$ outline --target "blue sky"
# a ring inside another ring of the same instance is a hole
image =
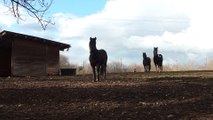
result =
[[[72,46],[68,52],[66,51],[60,53],[66,55],[71,63],[80,65],[84,62],[88,63],[89,50],[88,45],[89,41],[89,37],[97,37],[97,48],[106,50],[109,57],[109,62],[118,61],[122,60],[123,63],[127,65],[136,64],[142,64],[142,52],[146,52],[148,56],[153,57],[153,47],[159,47],[159,53],[164,54],[164,64],[170,65],[177,64],[185,64],[191,62],[198,64],[204,64],[209,60],[213,59],[213,47],[212,42],[213,38],[212,34],[213,22],[213,14],[210,12],[213,11],[212,0],[150,0],[65,0],[62,2],[55,0],[48,12],[47,17],[50,17],[55,23],[55,25],[48,25],[47,30],[43,31],[41,27],[35,19],[33,19],[23,12],[22,15],[24,19],[17,23],[16,19],[8,12],[8,8],[0,4],[1,11],[0,14],[0,28],[16,32],[28,34],[70,44]]]
[[[106,2],[106,0],[64,0],[62,1],[58,0],[54,0],[52,5],[50,9],[48,10],[52,13],[62,12],[63,13],[71,13],[78,16],[85,16],[90,14],[95,13],[102,10],[103,9]]]
[[[83,16],[97,12],[102,10],[104,7],[107,0],[65,0],[61,1],[57,0],[53,0],[53,2],[49,10],[48,11],[53,14],[54,13],[60,12],[65,13],[71,13],[79,16]],[[4,0],[0,1],[0,3],[3,3],[3,1]]]

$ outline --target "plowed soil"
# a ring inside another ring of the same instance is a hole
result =
[[[92,75],[82,75],[63,77],[52,76],[46,77],[14,77],[0,78],[0,120],[72,120],[77,119],[81,120],[83,119],[87,120],[90,119],[95,120],[106,119],[127,120],[125,119],[134,120],[138,119],[141,120],[156,120],[177,119],[208,120],[213,120],[213,71],[181,71],[183,72],[143,73],[126,73],[108,74],[107,80],[98,82],[93,82]]]

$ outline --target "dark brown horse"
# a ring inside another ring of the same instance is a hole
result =
[[[89,47],[90,49],[90,53],[89,60],[93,71],[94,81],[96,81],[96,73],[97,71],[98,82],[99,80],[100,73],[101,75],[104,74],[104,79],[106,79],[106,73],[107,61],[107,57],[108,59],[106,51],[102,49],[98,50],[96,47],[96,37],[94,38],[90,37]]]
[[[153,50],[154,57],[155,58],[153,58],[156,69],[156,71],[161,72],[163,71],[163,55],[162,54],[158,54],[158,47],[154,47],[154,52]]]
[[[143,60],[144,72],[150,72],[151,68],[151,60],[149,56],[148,58],[145,52],[143,54]]]

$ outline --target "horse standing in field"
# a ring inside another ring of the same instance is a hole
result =
[[[163,71],[163,55],[162,54],[158,54],[158,47],[154,47],[154,52],[153,50],[154,57],[155,58],[153,58],[156,69],[156,71],[161,72]]]
[[[104,79],[106,79],[106,73],[107,61],[107,57],[108,59],[107,53],[106,51],[102,49],[98,50],[96,47],[96,37],[94,38],[90,37],[89,47],[90,49],[90,54],[89,58],[90,64],[92,68],[93,72],[94,81],[96,81],[96,71],[97,73],[97,77],[99,82],[99,76],[104,74]]]
[[[149,56],[148,58],[145,52],[143,54],[143,60],[144,72],[150,72],[151,68],[151,60]]]

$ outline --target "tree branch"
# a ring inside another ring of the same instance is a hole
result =
[[[20,10],[19,8],[21,7],[25,9],[31,17],[33,17],[37,19],[39,23],[42,27],[45,30],[48,24],[55,24],[50,21],[52,20],[47,20],[44,18],[45,14],[49,8],[52,4],[53,0],[4,0],[4,4],[9,7],[12,13],[17,19],[19,21],[20,18],[21,20]]]

